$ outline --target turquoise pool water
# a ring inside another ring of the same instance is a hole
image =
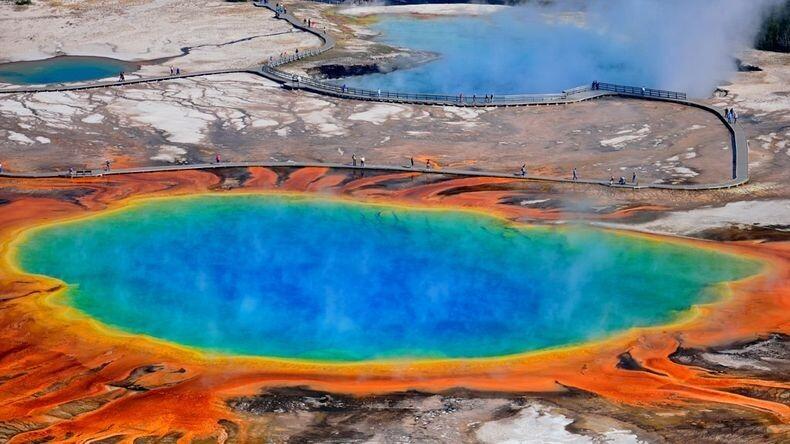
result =
[[[48,59],[0,64],[0,82],[23,85],[36,84],[62,83],[94,80],[108,78],[117,78],[120,72],[130,73],[139,69],[139,65],[129,62],[110,58],[78,56],[59,56]]]
[[[505,355],[601,338],[630,328],[670,322],[693,304],[710,300],[714,284],[756,273],[760,265],[736,257],[587,228],[521,228],[491,217],[466,212],[417,210],[305,198],[251,195],[243,196],[205,196],[145,202],[114,213],[34,231],[17,250],[23,269],[61,279],[69,285],[68,303],[110,326],[201,348],[232,353],[290,358],[354,361],[377,358],[474,357]]]
[[[365,89],[403,92],[478,95],[494,94],[551,93],[590,83],[594,80],[631,85],[697,91],[696,83],[689,81],[695,74],[674,75],[673,71],[682,72],[682,67],[667,62],[667,55],[654,40],[660,40],[665,33],[630,30],[638,36],[628,35],[628,25],[609,23],[612,17],[591,15],[585,18],[560,16],[545,16],[527,8],[510,8],[490,16],[474,17],[465,16],[428,18],[397,15],[382,15],[372,27],[381,33],[379,40],[390,45],[438,53],[438,59],[410,69],[397,70],[384,74],[376,74],[340,79],[336,83]],[[716,79],[704,79],[705,84]]]

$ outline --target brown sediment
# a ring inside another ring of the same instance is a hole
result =
[[[154,436],[190,440],[249,433],[249,418],[227,405],[227,400],[254,396],[262,390],[294,385],[357,396],[417,390],[433,393],[458,387],[489,392],[566,393],[570,388],[619,403],[638,406],[698,406],[723,405],[747,409],[771,418],[774,433],[787,433],[790,409],[782,397],[790,388],[786,378],[764,373],[732,372],[682,362],[672,358],[680,350],[705,350],[776,334],[790,335],[790,243],[717,243],[644,235],[658,240],[691,243],[699,247],[719,249],[760,259],[767,264],[764,274],[727,285],[732,294],[718,303],[696,307],[693,314],[672,325],[633,330],[604,341],[520,355],[481,359],[402,362],[379,361],[345,364],[212,355],[144,336],[124,334],[52,301],[63,288],[59,281],[23,274],[6,261],[0,269],[0,441],[28,442],[49,437],[57,441],[109,438],[127,440]],[[425,177],[416,173],[367,174],[312,168],[273,171],[265,168],[251,168],[236,192],[319,192],[345,198],[400,204],[466,208],[512,219],[556,221],[569,218],[562,207],[531,208],[507,203],[524,192],[540,192],[539,183],[512,189],[496,188],[511,183],[511,179]],[[87,215],[122,206],[137,198],[185,195],[216,190],[228,176],[202,171],[188,171],[73,180],[1,180],[0,197],[7,202],[0,213],[0,246],[6,258],[13,240],[29,227]],[[660,207],[639,205],[598,210],[576,210],[571,216],[595,220],[621,220],[645,212],[661,211]]]

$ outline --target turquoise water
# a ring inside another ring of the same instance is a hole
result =
[[[37,230],[19,247],[18,258],[25,271],[57,277],[69,284],[69,303],[102,322],[130,332],[142,333],[192,346],[232,353],[293,358],[350,361],[383,358],[498,356],[597,339],[632,327],[667,323],[695,303],[711,300],[711,285],[757,273],[758,264],[731,256],[586,228],[518,228],[500,220],[467,212],[415,210],[303,198],[260,196],[206,196],[145,202],[107,215]]]
[[[666,30],[659,25],[636,29],[619,21],[645,20],[643,16],[613,18],[610,13],[600,15],[590,12],[581,24],[578,17],[545,16],[530,8],[510,8],[490,16],[474,17],[465,16],[429,18],[393,15],[381,16],[373,28],[381,33],[379,40],[394,46],[433,52],[439,55],[438,59],[410,69],[396,70],[392,72],[340,79],[337,83],[367,89],[399,92],[480,95],[492,94],[553,93],[577,86],[590,84],[594,80],[631,85],[673,89],[692,92],[707,91],[717,79],[707,70],[695,74],[679,63],[666,59],[695,47],[694,42],[679,42],[680,38],[673,39],[674,49],[670,49]],[[705,47],[697,51],[704,59],[711,48]]]
[[[40,60],[0,64],[0,82],[15,84],[42,84],[75,82],[117,77],[121,71],[127,73],[135,71],[140,68],[136,64],[115,59],[99,57],[67,56],[61,56]]]

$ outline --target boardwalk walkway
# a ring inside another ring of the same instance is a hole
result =
[[[732,158],[731,179],[720,183],[681,185],[659,184],[625,185],[630,188],[650,188],[688,190],[706,190],[734,187],[748,182],[748,144],[741,130],[728,123],[722,112],[704,103],[688,100],[684,93],[603,83],[598,83],[594,89],[590,86],[577,87],[554,94],[494,95],[484,97],[457,95],[419,94],[350,88],[297,75],[278,69],[281,66],[321,54],[335,47],[334,38],[317,28],[308,26],[289,13],[285,13],[269,3],[253,2],[254,6],[272,11],[276,18],[286,21],[296,28],[314,35],[322,41],[321,47],[269,60],[267,64],[248,68],[201,71],[175,75],[75,84],[34,86],[0,90],[1,94],[71,91],[120,86],[163,81],[182,78],[234,73],[246,73],[255,74],[281,84],[286,88],[345,99],[410,104],[467,107],[495,107],[551,105],[565,105],[610,96],[669,102],[697,108],[714,114],[730,133]],[[328,163],[250,162],[156,166],[113,170],[109,172],[91,171],[89,175],[121,174],[253,166],[270,167],[308,167],[313,166],[343,169],[362,169],[348,165]],[[365,170],[392,171],[408,171],[461,176],[522,178],[526,180],[539,180],[557,182],[573,182],[569,179],[529,176],[524,177],[501,173],[466,170],[432,170],[381,165],[368,165]],[[53,172],[0,173],[0,177],[38,178],[68,176],[68,172],[52,171]],[[609,185],[609,181],[579,180],[574,183]]]

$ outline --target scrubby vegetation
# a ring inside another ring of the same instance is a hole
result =
[[[785,52],[790,52],[790,0],[786,0],[785,2],[772,8],[764,21],[756,42],[756,48],[763,50]]]

